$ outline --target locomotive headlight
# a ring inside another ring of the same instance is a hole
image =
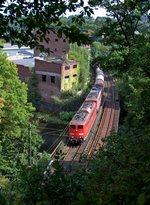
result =
[[[83,135],[83,133],[79,133],[79,135]]]

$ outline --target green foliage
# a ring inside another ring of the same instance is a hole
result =
[[[129,46],[129,47],[136,43],[138,37],[136,34],[138,30],[139,32],[139,26],[141,18],[141,16],[145,15],[148,20],[149,16],[148,14],[149,12],[149,4],[147,0],[142,1],[130,0],[126,1],[116,0],[112,1],[106,0],[102,0],[100,1],[90,1],[90,5],[104,7],[108,13],[112,18],[108,18],[103,26],[100,30],[100,35],[103,35],[104,39],[102,40],[109,45],[113,43],[114,44],[118,44],[124,46]]]
[[[2,50],[3,44],[3,40],[0,39],[0,52]]]
[[[139,45],[139,50],[141,50],[140,45],[144,48],[142,44],[149,41],[149,17],[148,13],[149,9],[149,3],[146,1],[129,1],[131,0],[125,1],[116,1],[102,0],[100,1],[90,1],[90,6],[95,6],[95,5],[104,7],[108,13],[110,17],[101,20],[97,18],[94,22],[97,22],[97,31],[96,29],[97,40],[108,46],[109,50],[107,54],[107,58],[100,55],[95,58],[94,62],[97,60],[102,62],[105,68],[113,70],[117,69],[117,70],[125,72],[129,69],[131,62],[131,55],[136,58],[136,55],[133,56],[133,48],[135,45]]]
[[[50,30],[57,31],[60,36],[64,33],[69,37],[70,41],[74,42],[78,41],[79,44],[86,41],[89,38],[83,34],[77,26],[71,25],[70,26],[62,24],[60,17],[61,16],[68,11],[71,12],[75,12],[78,7],[82,9],[79,15],[73,18],[71,22],[81,25],[84,21],[83,15],[87,15],[89,16],[93,13],[92,9],[87,6],[84,7],[84,0],[76,1],[51,1],[47,0],[43,1],[30,1],[32,2],[26,1],[15,0],[10,0],[9,3],[5,0],[0,4],[0,10],[2,11],[0,15],[0,38],[4,39],[8,42],[17,43],[19,46],[24,45],[29,46],[33,48],[39,44],[39,34],[41,42],[45,37],[46,32]]]
[[[139,38],[141,39],[138,45],[136,45],[128,50],[128,54],[126,59],[124,56],[124,62],[127,62],[126,70],[128,70],[123,74],[118,74],[123,77],[121,77],[119,85],[122,98],[124,99],[124,104],[128,114],[126,121],[126,122],[130,127],[130,125],[135,126],[139,125],[141,126],[145,126],[149,124],[148,115],[150,109],[149,104],[150,95],[149,90],[149,83],[150,85],[149,76],[150,76],[149,71],[150,66],[148,54],[149,46],[149,38],[145,37],[145,35],[141,34],[143,35]],[[119,71],[122,69],[118,69]]]
[[[30,205],[34,204],[45,205],[58,204],[70,205],[71,203],[76,197],[77,192],[81,190],[81,185],[80,180],[81,174],[77,173],[73,175],[65,173],[63,168],[58,161],[51,163],[48,159],[48,155],[44,155],[31,167],[22,167],[22,171],[19,175],[17,180],[9,183],[9,187],[6,189],[3,188],[3,198],[6,203],[4,204],[14,205],[19,204]],[[48,164],[52,164],[49,167]]]
[[[0,58],[2,73],[0,80],[0,117],[2,128],[0,125],[0,133],[2,137],[2,144],[1,148],[2,152],[3,173],[11,173],[17,167],[19,159],[25,163],[20,174],[15,182],[10,183],[2,177],[1,181],[3,183],[1,195],[3,204],[42,204],[66,204],[73,205],[77,204],[112,205],[149,205],[150,197],[150,156],[149,152],[150,140],[149,111],[150,113],[150,76],[149,51],[150,47],[149,40],[150,37],[148,25],[144,26],[145,21],[141,21],[141,16],[149,10],[148,1],[136,1],[132,0],[124,1],[94,0],[96,1],[89,1],[91,5],[96,4],[104,6],[113,18],[103,19],[103,23],[99,25],[100,19],[97,19],[96,29],[100,28],[99,33],[103,35],[103,38],[99,37],[97,39],[105,44],[93,43],[92,58],[96,54],[96,59],[101,61],[104,67],[109,69],[117,74],[121,96],[124,101],[124,106],[127,112],[127,116],[121,130],[117,135],[113,133],[105,139],[105,145],[93,158],[89,167],[83,170],[70,170],[70,173],[66,173],[63,168],[57,161],[53,163],[51,171],[44,175],[47,164],[47,159],[42,158],[38,161],[31,159],[29,154],[30,149],[28,136],[30,130],[27,122],[31,116],[30,112],[32,109],[31,105],[26,102],[26,90],[25,85],[18,82],[15,68],[11,68],[11,73],[9,72],[11,63],[7,62],[4,56]],[[88,67],[87,62],[84,61],[88,55],[84,50],[78,50],[78,46],[74,45],[73,52],[69,55],[73,58],[78,59],[86,65],[84,68]],[[73,95],[69,100],[65,99],[67,110],[71,104],[69,101],[76,105]],[[84,70],[81,77],[85,84],[88,75],[86,73],[88,69]],[[35,136],[31,134],[35,149],[37,140],[35,131]],[[61,118],[69,118],[68,113],[62,113]],[[27,168],[26,163],[31,162],[32,166]],[[92,24],[90,24],[87,30],[92,28]],[[62,101],[57,101],[60,106]],[[7,66],[2,66],[6,63]]]
[[[76,112],[60,112],[59,115],[60,119],[64,121],[68,121],[69,122],[72,118],[75,113]]]
[[[38,110],[39,110],[40,103],[41,99],[40,96],[37,91],[37,78],[34,70],[32,74],[32,75],[29,80],[28,85],[28,101],[32,103],[33,107],[37,108],[35,109]]]
[[[149,78],[144,76],[139,70],[136,77],[135,76],[135,72],[127,76],[125,74],[120,83],[120,91],[125,101],[124,103],[125,105],[126,110],[128,111],[128,115],[126,121],[126,122],[129,126],[131,125],[137,127],[137,125],[144,126],[149,125],[149,119],[148,114],[150,109],[149,102],[150,104],[149,98],[150,100],[149,88],[150,82]]]
[[[100,65],[101,66],[105,68],[107,68],[107,64],[106,66],[108,56],[110,52],[110,48],[107,46],[106,46],[99,42],[93,42],[91,46],[91,52],[92,64],[99,63]]]
[[[77,60],[79,63],[79,88],[83,90],[84,89],[85,89],[89,80],[89,74],[90,76],[89,69],[89,60],[90,54],[88,50],[82,47],[78,47],[77,44],[71,44],[70,46],[70,50],[69,57],[70,59]],[[80,52],[80,56],[79,54]]]
[[[88,172],[90,173],[87,182],[89,182],[84,192],[80,194],[79,199],[76,204],[127,204],[149,204],[150,197],[149,192],[150,187],[148,183],[150,176],[147,167],[149,167],[149,160],[150,158],[148,150],[150,140],[149,129],[150,91],[149,93],[150,77],[150,67],[148,54],[150,33],[149,32],[149,24],[145,26],[145,21],[141,20],[143,14],[148,12],[148,1],[93,1],[104,6],[113,18],[112,19],[108,18],[104,24],[99,26],[99,34],[103,36],[103,43],[109,46],[109,52],[107,53],[107,57],[99,55],[95,60],[100,59],[105,68],[109,69],[117,75],[121,97],[120,98],[123,103],[127,113],[122,131],[117,135],[112,135],[106,139],[107,145],[100,152],[92,163],[91,168]]]
[[[150,199],[150,195],[149,194],[150,188],[149,184],[150,176],[149,170],[150,166],[149,159],[150,158],[149,151],[149,147],[150,139],[149,130],[147,134],[147,129],[131,129],[130,131],[126,130],[122,131],[119,135],[114,134],[106,139],[107,145],[102,148],[99,152],[93,161],[88,170],[88,175],[87,179],[84,184],[85,188],[85,191],[80,193],[82,196],[82,198],[80,197],[76,204],[83,204],[78,202],[83,199],[89,202],[85,204],[100,204],[98,205],[107,204],[122,204],[126,205],[131,204],[148,204]],[[90,198],[88,197],[90,194]]]
[[[49,113],[47,114],[39,113],[37,116],[38,120],[42,123],[48,123],[51,125],[55,124],[53,125],[63,126],[67,124],[68,122],[64,120],[61,119],[59,115],[54,113],[50,114]]]
[[[25,84],[21,82],[18,78],[16,66],[12,63],[7,60],[5,55],[1,53],[0,56],[0,71],[1,69],[0,76],[0,97],[3,103],[0,109],[0,148],[1,154],[0,171],[4,174],[11,174],[15,172],[19,168],[20,164],[26,161],[28,156],[28,141],[29,123],[32,116],[32,111],[34,110],[30,103],[27,102],[27,88]],[[40,141],[41,141],[36,129],[33,125],[31,130],[32,134],[31,138],[32,144],[32,156],[36,153],[36,149],[39,145]]]
[[[93,63],[97,61],[105,68],[110,70],[116,74],[119,79],[119,85],[121,96],[121,102],[123,98],[124,103],[124,107],[127,113],[126,124],[130,127],[131,125],[135,127],[138,125],[143,126],[148,124],[149,101],[150,96],[148,91],[149,89],[149,80],[150,74],[149,70],[150,66],[148,54],[149,52],[150,46],[149,42],[150,38],[148,18],[148,5],[147,1],[139,2],[141,1],[115,1],[111,2],[106,0],[91,2],[91,4],[98,4],[104,6],[113,18],[109,18],[105,19],[105,23],[102,23],[99,27],[97,34],[102,35],[103,43],[108,46],[106,48],[109,50],[106,52],[106,56],[101,54],[102,48],[98,47],[98,43],[93,43],[92,48],[93,56]]]

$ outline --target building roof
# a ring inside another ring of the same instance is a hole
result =
[[[51,62],[49,63],[63,64],[68,64],[69,65],[70,64],[74,64],[78,62],[74,60],[71,60],[65,59],[58,57],[45,57],[47,58],[41,57],[36,57],[34,58],[42,61]]]
[[[22,65],[26,67],[34,67],[35,65],[35,61],[33,57],[29,58],[16,59],[18,58],[10,59],[8,59],[18,65]]]
[[[4,44],[3,51],[3,52],[7,53],[8,57],[9,60],[19,65],[22,65],[28,67],[34,67],[35,65],[35,59],[52,63],[59,64],[63,64],[68,65],[73,64],[77,64],[78,62],[74,60],[65,59],[60,57],[33,57],[33,50],[32,50],[28,47],[22,47],[20,48],[16,45],[11,46],[11,44],[7,43],[8,44]]]
[[[6,49],[6,51],[11,50],[31,50],[30,47],[24,47],[26,46],[19,47],[16,45],[12,45],[9,43],[4,43],[3,48],[4,52]]]

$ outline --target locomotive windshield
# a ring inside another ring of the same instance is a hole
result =
[[[83,129],[83,126],[82,125],[78,125],[78,129],[81,130]]]
[[[70,125],[70,128],[75,130],[75,125]]]

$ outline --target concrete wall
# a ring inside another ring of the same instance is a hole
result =
[[[79,71],[78,73],[79,68],[79,64],[77,62],[73,61],[71,62],[69,63],[71,64],[64,64],[62,68],[61,83],[61,91],[66,90],[70,90],[72,87],[73,83],[76,83],[74,84],[78,83],[78,77]]]

